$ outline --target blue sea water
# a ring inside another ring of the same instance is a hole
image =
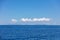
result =
[[[60,40],[60,26],[58,25],[0,25],[0,40]]]

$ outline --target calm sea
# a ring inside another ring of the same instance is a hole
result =
[[[58,25],[0,25],[0,40],[60,40],[60,26]]]

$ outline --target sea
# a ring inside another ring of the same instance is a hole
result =
[[[60,25],[0,25],[0,40],[60,40]]]

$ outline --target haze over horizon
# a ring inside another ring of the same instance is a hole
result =
[[[22,24],[41,24],[54,25],[60,25],[60,0],[0,0],[0,25],[12,25],[10,24],[14,25],[13,24],[17,25]],[[42,18],[48,18],[51,20],[48,22],[43,22],[45,21],[41,22],[27,22],[25,23],[20,21],[20,19],[22,19],[23,18],[41,18],[43,19],[41,20],[46,20]]]

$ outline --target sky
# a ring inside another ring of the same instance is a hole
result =
[[[23,18],[43,18],[41,19],[46,18],[47,18],[51,19],[50,22],[48,22],[47,24],[54,25],[60,25],[60,0],[0,0],[0,25],[4,25],[17,24],[25,24],[22,22],[20,22],[20,19]],[[37,23],[36,21],[35,24],[43,24],[41,23],[46,24],[47,23],[46,22],[45,23],[41,22]],[[29,24],[32,24],[30,21]],[[25,23],[28,24],[28,22]],[[15,20],[12,20],[13,19]],[[12,21],[13,21],[13,22],[12,23]],[[16,23],[13,23],[14,22]]]

